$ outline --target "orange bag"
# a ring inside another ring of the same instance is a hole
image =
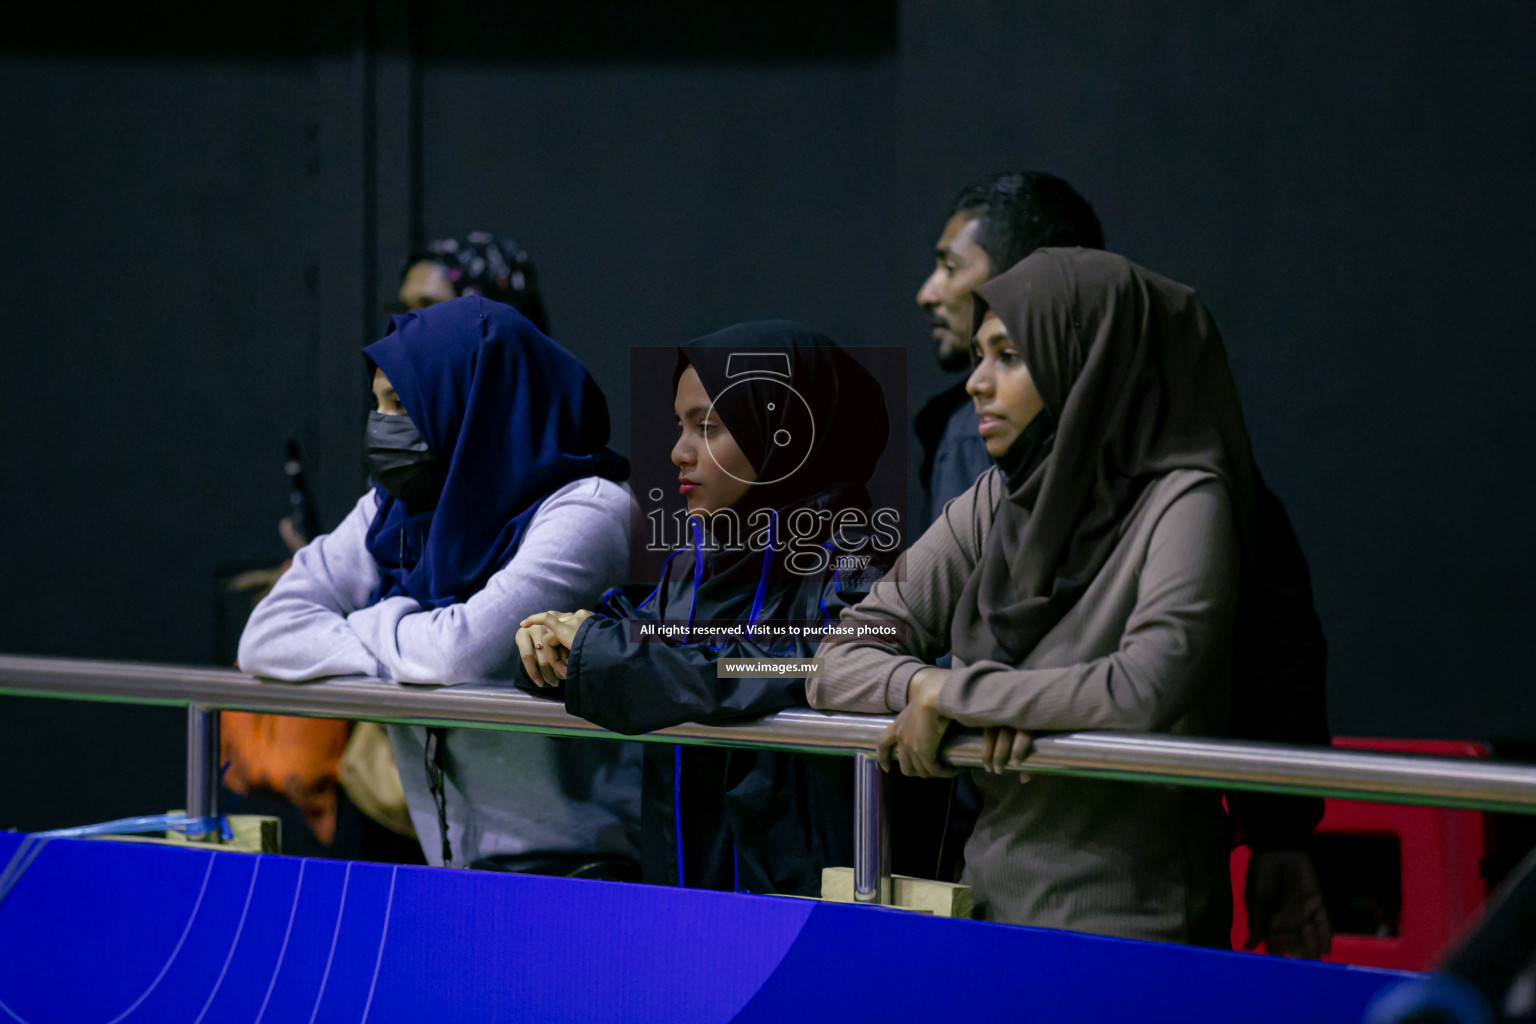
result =
[[[229,764],[223,781],[233,792],[248,793],[255,789],[267,789],[287,799],[301,810],[311,831],[323,843],[330,844],[334,838],[337,812],[337,788],[340,766],[352,726],[351,722],[226,711],[221,713],[221,761]]]

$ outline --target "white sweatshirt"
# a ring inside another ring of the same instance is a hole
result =
[[[536,512],[513,559],[468,600],[442,609],[424,610],[410,597],[397,596],[369,605],[380,575],[364,540],[377,509],[374,493],[365,494],[334,532],[317,538],[295,555],[292,566],[250,616],[239,645],[239,665],[247,673],[290,681],[357,674],[426,685],[510,680],[520,674],[514,637],[521,619],[537,611],[594,608],[602,591],[625,578],[632,497],[624,486],[592,476],[569,484],[548,496]],[[461,729],[447,733],[446,783],[449,836],[456,866],[495,853],[614,853],[638,859],[640,752],[637,744]],[[424,765],[424,728],[390,727],[391,737],[414,824],[429,862],[441,864],[440,831]]]

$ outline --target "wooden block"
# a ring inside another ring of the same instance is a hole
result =
[[[174,845],[212,846],[224,851],[258,853],[281,853],[281,823],[279,818],[251,815],[227,815],[233,836],[229,841],[206,842],[175,831],[167,832],[165,841]]]
[[[971,887],[955,883],[949,883],[906,876],[894,875],[892,879],[892,904],[905,909],[926,911],[938,916],[964,918],[972,917],[973,896]]]
[[[972,889],[968,886],[898,875],[894,875],[882,880],[882,903],[899,908],[938,916],[970,918],[973,907]],[[854,903],[853,868],[830,867],[823,870],[822,881],[822,898],[828,901]]]
[[[828,901],[850,903],[856,902],[854,894],[854,872],[852,868],[838,867],[828,867],[823,869],[822,877],[821,898]],[[881,904],[891,905],[891,877],[881,878]]]

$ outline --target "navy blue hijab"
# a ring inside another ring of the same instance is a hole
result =
[[[468,599],[513,558],[542,499],[561,486],[590,475],[621,481],[628,476],[628,461],[605,447],[610,432],[606,401],[585,367],[510,306],[470,295],[393,318],[388,335],[363,349],[370,377],[375,366],[384,372],[436,460],[442,486],[434,509],[410,514],[402,503],[376,487],[378,511],[365,540],[382,574],[375,601],[404,594],[428,609],[444,607]]]

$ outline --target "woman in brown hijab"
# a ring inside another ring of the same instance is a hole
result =
[[[990,452],[998,462],[905,555],[902,563],[843,621],[898,620],[907,624],[902,642],[850,641],[824,644],[825,672],[808,683],[813,707],[899,715],[880,751],[910,774],[941,774],[937,745],[949,721],[986,728],[994,768],[1023,755],[1032,732],[1093,729],[1225,736],[1233,713],[1232,677],[1256,618],[1255,539],[1257,477],[1237,396],[1219,334],[1195,292],[1111,254],[1083,249],[1042,249],[977,291],[993,310],[980,329],[969,386]],[[984,806],[966,850],[966,874],[981,918],[1128,937],[1227,947],[1230,926],[1229,827],[1217,791],[1151,784],[977,773]],[[953,669],[932,668],[934,658],[953,649]]]

